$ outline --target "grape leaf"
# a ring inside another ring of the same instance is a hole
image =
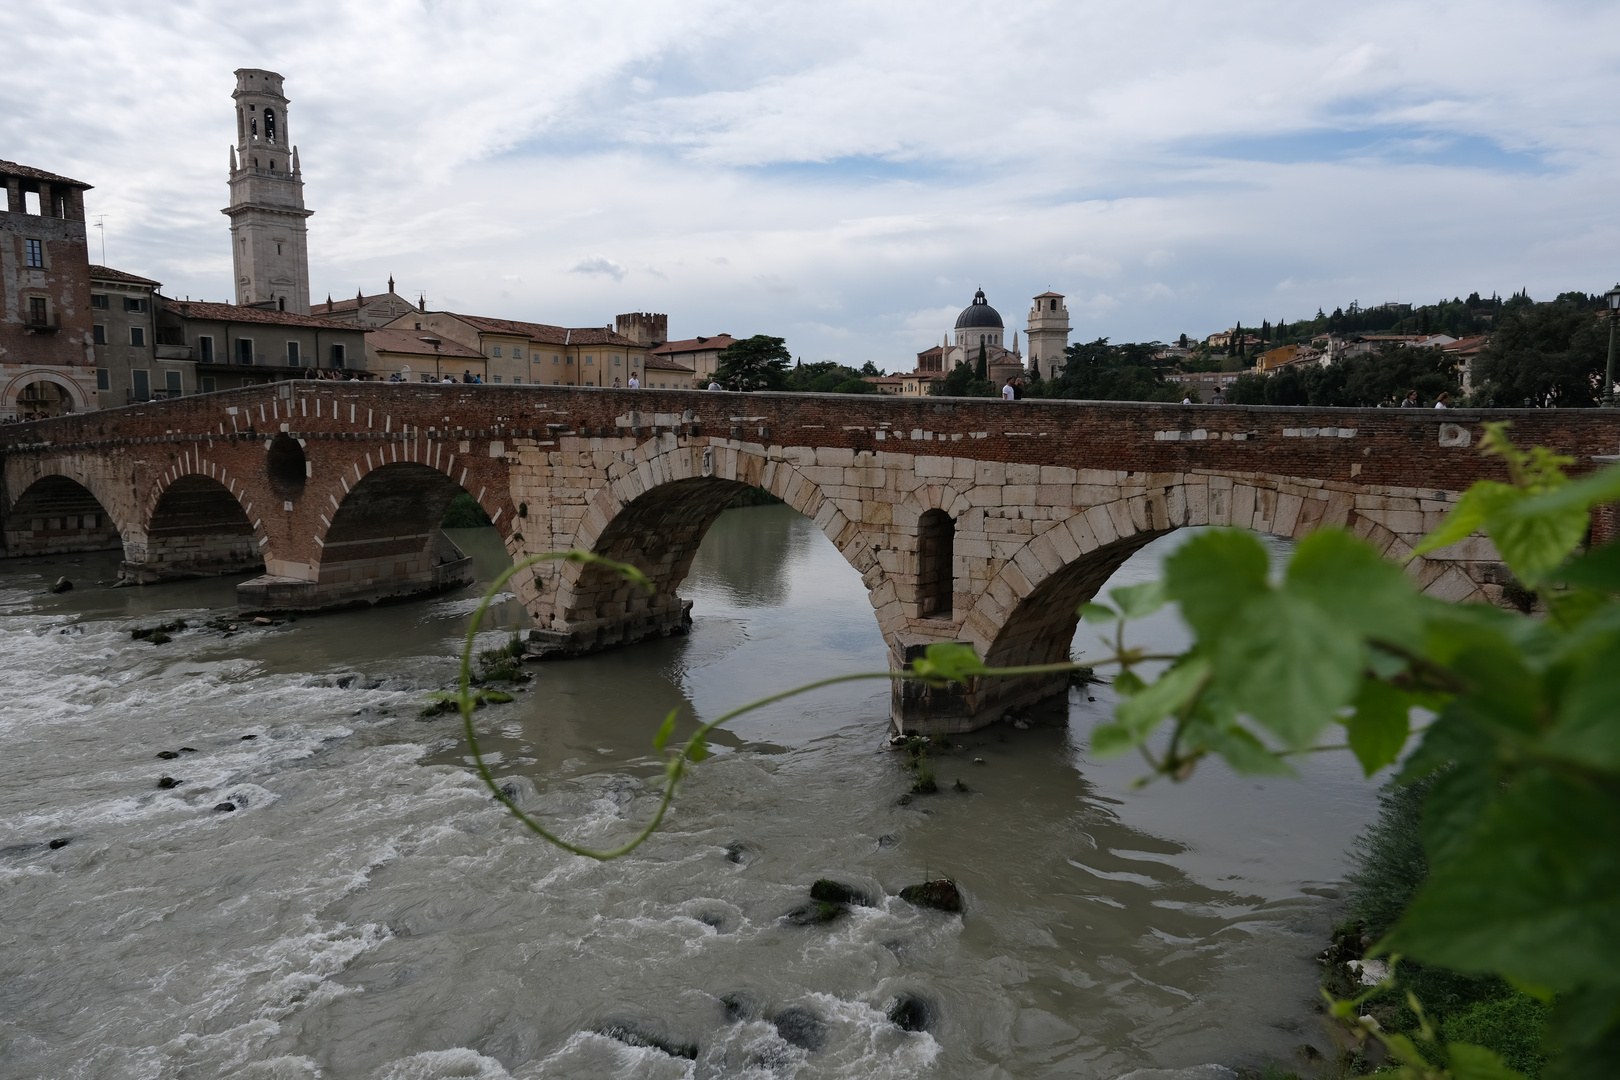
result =
[[[1409,736],[1411,699],[1408,695],[1381,681],[1369,679],[1363,681],[1354,703],[1356,709],[1352,716],[1343,721],[1347,729],[1348,741],[1366,776],[1370,776],[1397,759]]]
[[[1249,600],[1229,621],[1215,647],[1216,679],[1238,707],[1295,749],[1313,744],[1322,727],[1348,702],[1360,680],[1366,652],[1354,633],[1314,604],[1287,593],[1267,592]]]
[[[1239,530],[1219,529],[1202,534],[1187,542],[1165,560],[1167,597],[1179,603],[1182,615],[1203,640],[1218,638],[1233,615],[1247,600],[1270,591],[1267,579],[1269,560],[1265,549],[1253,535]]]
[[[1167,600],[1164,581],[1157,580],[1113,589],[1108,593],[1118,606],[1123,616],[1128,619],[1139,619],[1151,614],[1163,606]]]

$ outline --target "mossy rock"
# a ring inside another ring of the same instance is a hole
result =
[[[932,908],[948,912],[959,913],[963,910],[962,898],[954,880],[941,878],[906,887],[899,894],[902,899],[916,906]]]

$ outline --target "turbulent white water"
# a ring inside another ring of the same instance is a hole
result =
[[[113,555],[0,562],[0,1075],[7,1077],[522,1078],[1117,1077],[1138,1068],[1254,1064],[1321,1040],[1310,1018],[1315,952],[1330,917],[1345,844],[1370,814],[1373,794],[1345,760],[1314,761],[1304,781],[1240,781],[1213,767],[1186,785],[1125,794],[1138,766],[1089,762],[1079,747],[1110,701],[1076,695],[1067,726],[978,731],[935,763],[945,792],[899,805],[911,777],[883,742],[888,686],[863,683],[775,707],[740,724],[685,786],[665,830],[631,857],[604,865],[561,853],[524,832],[471,776],[456,720],[418,720],[425,693],[446,684],[469,606],[464,596],[225,632],[190,628],[161,646],[131,639],[130,629],[180,618],[195,626],[232,610],[231,580],[112,591]],[[882,669],[885,653],[858,579],[808,521],[775,506],[728,512],[710,535],[688,588],[698,618],[692,636],[540,668],[517,702],[478,714],[502,773],[525,806],[583,842],[613,843],[648,815],[658,774],[648,741],[664,712],[706,717],[759,693],[836,670]],[[822,875],[858,885],[873,900],[827,926],[783,922]],[[917,909],[897,898],[902,886],[946,874],[968,897],[962,917]],[[903,1030],[888,1014],[905,999],[927,1030]],[[1164,551],[1149,549],[1120,574],[1149,576]],[[493,570],[499,551],[486,537],[463,537]],[[1166,614],[1144,632],[1167,642],[1179,632]],[[65,573],[78,587],[54,597],[46,585]]]

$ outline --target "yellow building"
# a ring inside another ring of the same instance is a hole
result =
[[[455,313],[418,311],[406,314],[388,324],[389,328],[409,331],[462,346],[483,359],[482,381],[495,384],[529,385],[627,386],[632,375],[642,382],[648,348],[608,328],[570,328]]]

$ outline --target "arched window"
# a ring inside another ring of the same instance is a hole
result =
[[[263,110],[265,129],[265,135],[266,141],[272,144],[276,142],[276,138],[275,115],[272,109],[267,107]]]
[[[920,516],[918,538],[918,591],[920,617],[949,620],[953,617],[953,573],[954,521],[945,511],[933,508]]]
[[[254,117],[249,120],[251,138],[256,140],[258,137],[258,121],[256,117]]]
[[[278,297],[278,311],[285,311],[285,297]]]

